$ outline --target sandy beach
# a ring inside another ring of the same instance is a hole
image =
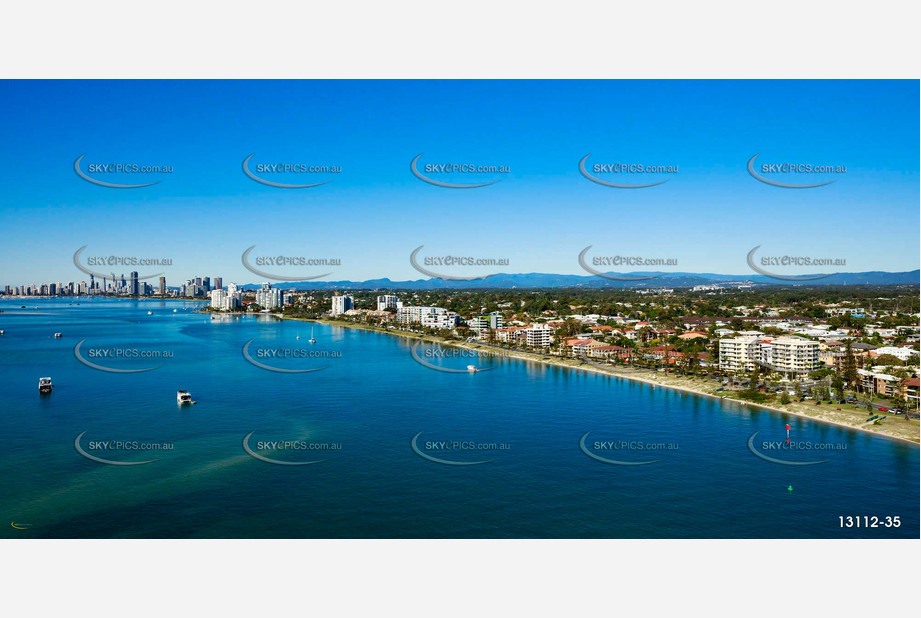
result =
[[[476,351],[501,351],[503,356],[541,364],[597,373],[644,383],[656,387],[668,388],[701,396],[730,400],[744,406],[797,416],[914,444],[921,443],[918,420],[908,420],[903,416],[880,413],[882,421],[878,426],[866,420],[871,415],[866,409],[847,404],[825,404],[817,405],[813,402],[792,402],[788,404],[775,404],[755,403],[738,398],[737,392],[715,392],[720,383],[700,377],[681,376],[677,374],[640,369],[607,366],[589,359],[563,358],[463,341],[444,340],[439,337],[418,334],[343,321],[321,319],[317,320],[279,316],[283,319],[313,322],[380,333]]]

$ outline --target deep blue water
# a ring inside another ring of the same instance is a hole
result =
[[[454,369],[472,363],[493,369],[473,374],[438,372],[415,361],[408,340],[388,335],[253,316],[213,320],[196,312],[194,303],[85,299],[0,301],[0,421],[0,529],[3,537],[261,538],[422,537],[581,538],[917,538],[919,534],[919,447],[765,410],[595,374],[506,359],[446,358],[432,361]],[[839,445],[838,450],[817,452],[760,451],[785,461],[826,461],[808,466],[781,465],[755,457],[747,440],[758,431],[756,442],[784,440],[786,422],[795,441]],[[74,346],[83,339],[82,356],[104,348],[169,351],[171,357],[157,359],[93,358],[97,364],[120,369],[157,368],[142,373],[116,374],[93,369],[76,360]],[[899,528],[841,528],[838,516],[899,517]],[[508,449],[488,452],[436,451],[427,442],[462,441],[508,445]],[[174,448],[157,452],[91,448],[91,443],[115,440],[166,443]],[[678,445],[671,450],[639,451],[592,449],[596,440]],[[261,440],[341,446],[328,451],[258,449]],[[243,437],[252,433],[249,445],[259,454],[281,461],[324,460],[304,467],[277,465],[254,459],[243,450]],[[259,350],[311,350],[331,357],[282,359],[259,356]],[[80,433],[83,451],[113,461],[159,460],[144,465],[110,466],[80,456],[73,443]],[[250,357],[277,368],[323,370],[296,374],[271,372],[248,363],[240,350],[251,339]],[[587,431],[586,448],[601,457],[628,462],[658,460],[648,465],[612,465],[590,458],[578,444]],[[465,466],[439,464],[414,453],[410,440],[422,431],[415,445],[426,455],[456,462],[489,461]],[[54,379],[54,393],[40,398],[37,378],[48,375]],[[179,408],[175,390],[188,389],[199,404]],[[307,343],[312,328],[318,343]]]

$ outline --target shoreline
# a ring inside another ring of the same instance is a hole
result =
[[[607,376],[640,382],[655,387],[660,387],[720,400],[728,400],[743,406],[757,408],[859,431],[866,434],[883,437],[919,446],[921,439],[918,435],[910,437],[872,429],[876,427],[888,427],[884,425],[853,424],[845,420],[812,415],[798,409],[788,409],[775,405],[753,402],[716,394],[692,385],[698,378],[679,378],[667,373],[665,379],[659,379],[658,374],[651,371],[631,369],[629,373],[605,366],[589,360],[572,359],[559,357],[547,357],[540,354],[491,346],[487,344],[445,340],[435,336],[417,334],[342,321],[323,319],[299,318],[276,315],[279,319],[312,322],[390,335],[476,351],[495,349],[503,352],[506,357],[545,365],[586,371]],[[844,410],[829,410],[833,404],[821,406],[815,412],[843,416]],[[686,380],[692,384],[675,384],[674,380]]]

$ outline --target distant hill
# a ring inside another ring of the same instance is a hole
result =
[[[667,273],[653,272],[605,273],[614,276],[633,278],[659,275],[655,278],[636,281],[622,281],[591,275],[568,275],[541,273],[499,274],[475,281],[457,281],[432,278],[415,280],[395,281],[385,278],[362,281],[324,281],[280,282],[275,284],[284,289],[311,290],[382,290],[495,289],[584,288],[593,289],[616,288],[687,288],[699,285],[746,283],[761,286],[780,285],[784,286],[799,285],[813,286],[836,285],[921,285],[921,269],[904,272],[891,272],[875,271],[856,273],[839,273],[820,279],[799,282],[774,279],[763,275],[735,275],[708,273]],[[242,286],[246,290],[258,289],[261,285],[252,283]]]

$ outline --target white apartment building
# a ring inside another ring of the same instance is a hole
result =
[[[213,309],[223,309],[223,304],[224,298],[226,294],[223,289],[216,289],[210,292],[210,297],[211,301],[210,306]]]
[[[229,283],[227,291],[216,289],[211,291],[211,308],[224,311],[229,311],[241,306],[242,300],[242,293],[237,288],[236,283]]]
[[[725,338],[719,340],[719,361],[721,370],[730,372],[745,371],[753,371],[757,362],[761,358],[760,338],[752,336]]]
[[[377,311],[384,311],[388,309],[397,309],[401,306],[398,297],[395,295],[381,295],[377,297]]]
[[[340,315],[354,308],[354,300],[352,296],[333,294],[331,302],[331,310],[330,312],[331,316],[335,316]]]
[[[526,346],[540,348],[551,347],[553,340],[553,330],[548,324],[533,324],[530,328],[524,329]]]
[[[455,312],[447,311],[434,313],[423,314],[421,324],[424,327],[438,329],[453,329],[459,323],[459,316]]]
[[[553,328],[546,324],[532,324],[531,326],[525,327],[502,327],[495,330],[496,341],[502,343],[514,343],[518,345],[524,345],[537,348],[543,348],[550,347],[553,343]]]
[[[502,328],[504,325],[504,318],[500,312],[496,311],[485,315],[479,315],[469,321],[468,324],[473,330],[480,331],[488,329],[493,329]]]
[[[282,291],[277,288],[272,288],[270,283],[264,282],[261,289],[256,291],[255,298],[255,303],[265,309],[272,309],[282,306]]]
[[[424,327],[440,329],[449,328],[454,328],[458,322],[458,314],[439,307],[419,306],[402,306],[397,311],[397,319],[401,325],[419,324]]]
[[[918,355],[918,351],[908,348],[889,346],[884,347],[879,347],[872,352],[877,355],[891,355],[896,357],[900,360],[905,361],[909,359],[913,355]]]
[[[784,337],[773,339],[766,339],[754,336],[720,339],[720,369],[726,371],[753,371],[757,365],[782,373],[802,375],[819,367],[819,342],[793,337]]]
[[[782,337],[770,341],[770,360],[764,360],[763,364],[776,371],[801,375],[814,370],[819,366],[819,342],[793,337]]]

